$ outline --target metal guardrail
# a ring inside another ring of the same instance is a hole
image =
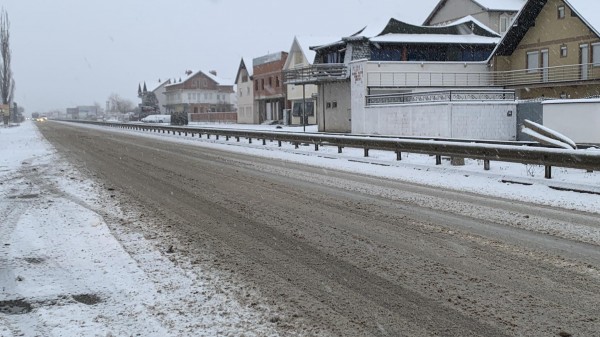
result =
[[[370,95],[366,96],[366,106],[387,105],[419,103],[438,102],[455,102],[490,101],[515,101],[516,95],[514,90],[448,90],[446,91],[418,92],[414,93],[404,93],[390,94]]]
[[[262,140],[264,146],[267,140],[278,141],[279,147],[284,142],[294,143],[297,149],[300,144],[307,143],[314,144],[316,151],[321,145],[337,146],[339,154],[346,147],[364,149],[364,154],[367,158],[370,150],[379,150],[392,151],[396,153],[397,160],[401,160],[401,152],[432,155],[436,157],[436,165],[441,164],[441,156],[478,159],[484,160],[484,170],[490,170],[490,161],[511,162],[525,164],[541,165],[546,167],[545,177],[551,179],[551,167],[561,167],[579,169],[591,171],[600,171],[600,151],[580,150],[569,150],[540,147],[475,143],[413,139],[402,139],[362,136],[345,136],[314,133],[310,134],[287,132],[272,132],[248,130],[179,127],[118,123],[112,123],[81,121],[68,121],[90,124],[103,125],[112,127],[162,133],[170,133],[188,136],[208,137],[215,136],[218,140],[220,135],[227,139],[234,138],[239,142],[241,138],[246,138],[250,142],[254,139]]]
[[[348,79],[349,75],[348,66],[345,64],[315,64],[313,65],[284,71],[284,84],[316,84],[320,83],[342,81]]]

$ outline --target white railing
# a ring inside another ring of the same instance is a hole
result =
[[[563,83],[569,83],[596,80],[600,80],[600,64],[577,64],[575,65],[505,71],[474,72],[418,71],[377,71],[367,72],[368,87],[515,87],[525,85]]]

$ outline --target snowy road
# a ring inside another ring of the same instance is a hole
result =
[[[63,156],[106,187],[124,214],[139,214],[138,220],[118,223],[117,227],[161,243],[169,257],[187,272],[216,271],[220,280],[209,279],[204,282],[221,284],[224,294],[232,296],[242,308],[269,308],[268,323],[282,335],[391,336],[553,336],[557,335],[590,336],[600,333],[600,222],[598,214],[554,208],[396,181],[265,158],[254,157],[202,147],[54,123],[41,125],[41,131]],[[183,306],[178,309],[189,316],[190,310]]]

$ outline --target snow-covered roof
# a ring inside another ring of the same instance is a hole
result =
[[[471,15],[468,15],[464,17],[449,23],[441,26],[453,26],[460,25],[466,23],[472,22],[476,24],[485,30],[486,30],[490,33],[495,35],[499,34],[475,18]]]
[[[234,84],[232,80],[219,78],[219,77],[214,75],[209,72],[207,72],[199,70],[199,71],[194,72],[190,71],[186,72],[183,76],[177,77],[175,77],[171,84],[170,84],[166,86],[171,86],[179,84],[184,83],[191,78],[201,73],[203,74],[214,81],[219,85],[225,86],[229,86],[229,85],[233,86]],[[181,79],[181,81],[178,80]]]
[[[527,0],[472,0],[481,6],[486,9],[492,11],[515,11],[513,12],[519,11],[523,7]],[[586,1],[592,1],[588,0],[583,0]]]
[[[600,37],[600,6],[597,1],[589,0],[564,0],[569,5],[571,9],[575,11],[579,17],[583,20],[593,29],[596,34]]]
[[[161,86],[165,85],[170,79],[165,77],[166,78],[160,78],[156,80],[152,81],[145,81],[139,84],[143,90],[143,86],[145,82],[147,91],[154,91],[160,87]]]
[[[488,37],[471,34],[469,35],[459,35],[437,34],[386,34],[369,39],[373,42],[390,43],[421,43],[444,44],[496,44],[501,39],[498,37]]]

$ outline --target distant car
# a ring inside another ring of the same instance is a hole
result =
[[[148,115],[148,116],[141,119],[142,122],[149,123],[170,123],[171,121],[171,116],[169,115]]]

